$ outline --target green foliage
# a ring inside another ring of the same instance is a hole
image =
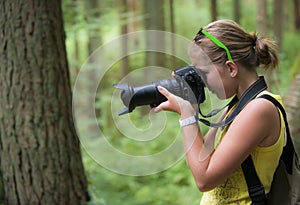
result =
[[[171,168],[164,172],[148,176],[138,177],[119,175],[105,169],[97,164],[84,153],[84,161],[89,182],[89,192],[93,199],[88,204],[108,205],[112,204],[133,205],[146,205],[150,204],[157,205],[166,205],[164,204],[180,205],[184,204],[191,205],[199,204],[199,200],[201,196],[196,187],[184,161],[181,161]]]
[[[177,205],[193,205],[198,204],[201,196],[196,187],[190,172],[183,160],[165,171],[150,176],[138,177],[119,175],[100,166],[83,150],[83,158],[89,185],[89,192],[92,198],[89,204],[112,205],[163,205],[168,204]],[[143,21],[146,16],[142,13],[142,2],[137,0],[137,13],[135,17],[132,11],[122,14],[123,20],[119,19],[119,8],[116,1],[99,1],[101,7],[86,11],[84,1],[64,0],[63,9],[65,17],[66,43],[72,80],[74,84],[79,69],[88,57],[88,29],[99,27],[101,33],[102,45],[120,35],[120,26],[135,20],[138,25],[137,30],[144,29]],[[166,147],[178,133],[178,125],[178,115],[167,113],[168,123],[158,139],[149,143],[146,150],[143,145],[130,140],[123,135],[114,124],[111,111],[111,94],[115,91],[111,84],[119,82],[122,77],[120,66],[120,62],[116,62],[107,72],[100,83],[96,98],[96,114],[99,125],[108,141],[117,149],[125,153],[144,155],[158,152]],[[210,6],[209,1],[200,1],[190,0],[184,1],[174,0],[174,11],[175,33],[192,39],[199,28],[210,22]],[[282,50],[280,56],[281,62],[279,72],[280,84],[278,88],[281,93],[285,93],[293,75],[299,72],[299,53],[300,49],[299,33],[289,30],[284,30]],[[256,28],[256,14],[257,10],[255,1],[241,1],[241,15],[240,24],[248,30],[254,32]],[[138,129],[146,129],[150,124],[147,114],[148,110],[138,108],[130,115],[130,119]],[[218,6],[219,18],[233,19],[232,0],[218,0]],[[130,66],[130,72],[144,66],[145,54],[139,53],[129,56]],[[97,20],[88,18],[89,12],[96,12],[98,8],[101,15]],[[210,102],[208,99],[203,107],[205,113],[220,105],[209,106]],[[170,16],[165,14],[166,30],[169,30]],[[272,6],[268,6],[268,15],[271,20],[272,12]],[[163,1],[164,11],[168,10],[167,1]],[[177,61],[175,67],[182,67],[182,62]],[[201,129],[205,132],[208,128],[201,125]],[[273,1],[269,0],[267,5],[271,5]],[[170,64],[168,57],[166,65]],[[288,22],[285,27],[290,28]],[[268,32],[272,33],[271,27]]]
[[[279,76],[281,85],[280,89],[280,93],[284,94],[289,90],[287,90],[290,84],[293,80],[296,74],[300,72],[300,67],[299,63],[300,59],[300,48],[299,33],[291,32],[285,32],[283,36],[283,43],[282,50],[280,54],[280,59]]]
[[[285,33],[284,34],[283,52],[282,67],[286,70],[290,70],[290,73],[291,77],[287,79],[292,80],[291,78],[294,78],[296,74],[300,72],[300,48],[299,33],[291,32],[287,32]]]
[[[300,73],[300,50],[293,65],[291,69],[291,77],[293,78],[298,74]]]

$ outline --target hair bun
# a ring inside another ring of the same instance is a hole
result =
[[[277,54],[277,46],[275,42],[270,40],[266,38],[256,38],[255,45],[255,50],[257,57],[257,65],[263,65],[263,66],[265,69],[270,68],[275,68],[277,67],[279,62]]]
[[[256,33],[252,33],[251,37],[252,39],[252,46],[255,47],[258,40],[257,34]]]

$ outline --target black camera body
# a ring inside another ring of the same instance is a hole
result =
[[[137,87],[133,87],[127,84],[115,84],[114,87],[122,90],[121,94],[121,98],[125,107],[117,114],[122,115],[131,112],[138,106],[147,105],[154,107],[167,100],[165,96],[164,96],[158,91],[157,86],[159,85],[167,89],[171,93],[191,102],[193,104],[199,104],[205,101],[204,83],[203,82],[200,75],[196,71],[194,66],[185,66],[187,67],[180,68],[174,71],[175,77],[164,80],[156,81],[150,84]]]

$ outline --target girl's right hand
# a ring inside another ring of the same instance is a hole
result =
[[[193,107],[190,102],[169,92],[168,90],[161,86],[158,86],[158,91],[168,99],[167,101],[163,102],[158,106],[153,109],[154,112],[159,112],[163,110],[170,111],[178,113],[181,117],[182,119],[188,117],[195,115],[195,111]]]

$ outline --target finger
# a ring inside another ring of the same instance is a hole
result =
[[[158,113],[158,112],[162,111],[162,109],[161,104],[155,107],[152,107],[152,109],[154,113]]]
[[[166,89],[163,87],[159,85],[160,86],[157,86],[158,91],[168,99],[169,95],[170,97],[170,92]]]
[[[160,112],[162,109],[162,108],[158,106],[158,107],[153,108],[153,112],[156,113]]]
[[[166,107],[167,101],[166,101],[164,102],[163,102],[159,105],[157,107],[153,108],[153,111],[156,113],[161,111],[165,109]]]

